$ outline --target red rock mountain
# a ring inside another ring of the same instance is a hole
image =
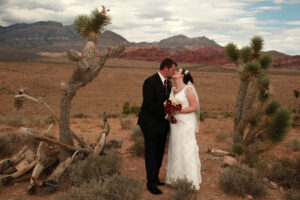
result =
[[[138,43],[129,42],[121,36],[111,31],[105,31],[103,35],[99,36],[99,41],[98,48],[101,49],[117,45],[124,41],[128,44],[127,51],[120,56],[120,58],[129,59],[134,59],[150,61],[156,61],[160,62],[165,56],[173,57],[176,61],[186,63],[215,64],[220,65],[231,64],[225,56],[223,47],[218,44],[214,41],[203,36],[192,38],[182,35],[173,36],[162,40],[158,42],[148,43],[144,42]],[[0,60],[32,59],[40,55],[39,52],[45,52],[62,53],[71,48],[81,50],[84,42],[76,33],[73,26],[63,26],[60,22],[46,21],[29,24],[17,24],[5,27],[0,25]],[[300,69],[300,56],[289,56],[276,51],[269,51],[274,57],[274,67],[279,68],[295,68]]]

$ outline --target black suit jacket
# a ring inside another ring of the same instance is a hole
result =
[[[166,133],[169,129],[169,122],[165,119],[166,113],[164,112],[164,108],[163,104],[165,100],[169,98],[169,96],[171,89],[168,85],[167,88],[167,92],[165,89],[158,73],[156,73],[145,80],[143,87],[143,101],[140,114],[139,115],[138,123],[140,126],[144,134],[147,133],[149,134],[154,132],[157,133]]]

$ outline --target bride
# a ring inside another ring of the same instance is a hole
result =
[[[170,94],[170,97],[173,97],[182,104],[182,110],[174,116],[176,117],[177,123],[170,123],[170,134],[168,150],[168,156],[166,180],[167,183],[170,184],[174,181],[179,178],[186,178],[187,180],[192,182],[196,190],[200,190],[200,183],[202,182],[201,173],[201,165],[198,150],[199,150],[195,136],[195,133],[198,132],[198,126],[199,126],[197,117],[200,113],[200,109],[198,96],[196,91],[193,85],[193,79],[189,71],[184,69],[179,69],[172,77],[175,81],[176,87],[173,87]]]

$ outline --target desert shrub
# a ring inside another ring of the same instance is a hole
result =
[[[127,100],[123,105],[123,108],[122,113],[126,115],[130,114],[130,104]]]
[[[66,193],[60,194],[55,196],[54,200],[105,200],[109,199],[116,200],[139,200],[141,195],[142,191],[141,183],[129,177],[123,176],[113,175],[115,176],[110,177],[103,181],[99,181],[93,180],[84,183],[79,187],[73,187]]]
[[[137,125],[133,127],[132,130],[131,135],[130,133],[130,137],[134,142],[135,139],[139,137],[143,137],[143,135],[141,129],[139,125]]]
[[[46,118],[45,121],[46,124],[55,124],[55,120],[56,121],[54,117],[52,116],[50,116]]]
[[[272,165],[269,176],[269,179],[275,182],[281,186],[285,188],[296,188],[300,189],[300,157],[296,158],[298,159],[292,160],[294,159],[285,158],[281,158],[275,161]]]
[[[300,191],[295,189],[290,189],[292,190],[288,190],[284,193],[283,198],[286,200],[299,200],[300,198]]]
[[[0,155],[5,156],[10,156],[11,154],[22,146],[27,145],[33,148],[37,148],[39,141],[33,138],[32,136],[19,134],[20,133],[10,132],[12,133],[8,133],[0,137]]]
[[[134,143],[127,149],[127,153],[128,152],[132,153],[140,157],[143,157],[144,155],[145,150],[144,139],[143,137],[137,137],[134,141]]]
[[[71,118],[89,118],[90,116],[86,114],[82,113],[79,113],[71,115]]]
[[[135,114],[137,117],[139,115],[141,108],[141,107],[134,105],[132,107],[131,105],[130,112],[130,113]]]
[[[284,145],[288,148],[290,148],[294,151],[299,151],[300,149],[300,141],[298,139],[294,139],[289,141]]]
[[[129,152],[141,157],[145,156],[144,155],[145,148],[144,143],[144,138],[142,132],[142,131],[139,125],[135,125],[137,126],[134,126],[130,135],[131,140],[134,142],[127,150]]]
[[[132,120],[128,119],[129,118],[125,118],[120,120],[120,124],[122,129],[128,129],[132,128],[133,124]]]
[[[113,113],[108,113],[106,114],[107,118],[118,118],[119,116],[119,114]]]
[[[226,193],[235,194],[240,196],[251,195],[254,197],[257,197],[262,196],[266,194],[266,189],[261,179],[257,174],[256,172],[249,168],[245,166],[243,167],[237,166],[233,166],[229,168],[229,169],[219,176],[219,183],[222,190]]]
[[[200,121],[204,121],[206,117],[207,118],[209,115],[209,113],[205,111],[206,112],[200,112],[200,116],[198,117],[200,117]]]
[[[222,132],[221,132],[217,134],[216,137],[218,140],[223,141],[227,138],[228,135],[226,133]]]
[[[139,115],[141,108],[141,107],[134,105],[130,106],[130,104],[127,100],[125,103],[124,101],[123,107],[122,114],[127,115],[131,114],[135,114],[137,116]]]
[[[8,138],[4,136],[0,136],[0,156],[6,156],[8,152],[11,152],[12,148],[12,146],[8,143],[7,139]]]
[[[78,186],[82,184],[83,182],[88,181],[93,179],[97,180],[105,178],[107,176],[111,176],[119,171],[119,170],[121,166],[121,158],[118,154],[117,152],[110,150],[112,151],[108,151],[105,155],[97,156],[90,155],[89,157],[83,160],[79,160],[73,164],[71,166],[67,173],[68,175],[68,180],[67,181],[69,184]]]
[[[238,155],[242,155],[244,153],[245,149],[246,148],[242,145],[244,144],[238,143],[234,143],[232,147],[233,154],[234,153]]]
[[[250,167],[254,167],[259,160],[259,155],[256,154],[256,148],[257,148],[256,144],[252,144],[250,145],[246,148],[243,157],[244,155],[243,163],[244,163],[250,166]]]
[[[196,192],[195,187],[192,182],[193,181],[189,181],[186,177],[182,178],[179,178],[172,182],[171,185],[175,190],[176,191],[175,195],[175,199],[178,200],[197,200],[197,190]]]
[[[3,124],[4,124],[15,127],[19,127],[24,126],[24,121],[22,116],[14,115],[10,116],[9,116],[5,118],[0,119],[0,123]]]
[[[224,118],[233,118],[233,113],[231,112],[224,112],[223,114]]]

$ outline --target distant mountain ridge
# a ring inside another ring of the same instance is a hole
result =
[[[0,59],[4,60],[8,58],[12,60],[20,58],[20,59],[33,58],[37,56],[53,54],[54,55],[62,54],[69,49],[75,49],[81,51],[85,41],[77,35],[72,24],[64,27],[62,23],[53,21],[41,21],[29,24],[16,24],[5,27],[0,25]],[[115,46],[123,42],[127,42],[127,48],[125,52],[118,57],[128,59],[134,59],[154,61],[161,61],[162,58],[168,56],[175,58],[177,62],[211,64],[218,64],[222,65],[231,63],[226,58],[223,47],[205,36],[190,38],[184,35],[177,35],[155,42],[141,42],[137,43],[128,41],[120,35],[111,31],[105,31],[99,38],[97,48],[101,50],[111,46]],[[274,56],[274,67],[296,68],[300,69],[300,56],[289,56],[277,51],[266,52]],[[44,55],[39,52],[46,52]]]
[[[11,50],[20,50],[27,49],[33,51],[47,51],[54,52],[58,51],[62,52],[68,49],[73,48],[79,50],[83,47],[84,41],[78,35],[75,31],[73,25],[65,26],[58,22],[50,21],[37,22],[30,24],[17,24],[6,27],[0,27],[0,48],[5,48]],[[101,49],[111,46],[117,45],[122,42],[127,40],[121,36],[113,32],[109,31],[105,31],[99,38],[99,43],[98,48]]]

